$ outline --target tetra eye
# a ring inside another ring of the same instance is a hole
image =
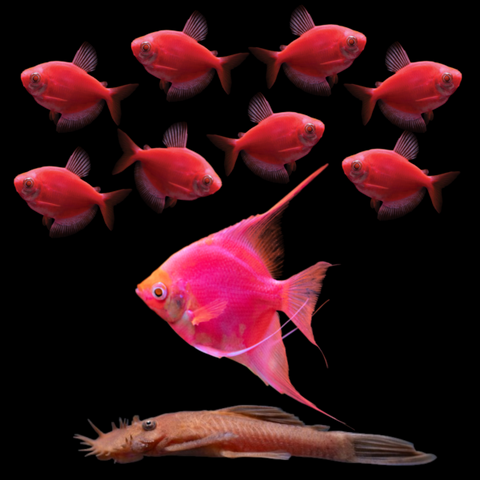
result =
[[[305,132],[310,135],[315,133],[315,128],[314,124],[310,123],[307,123],[305,126]]]
[[[31,189],[34,185],[34,180],[32,178],[28,177],[24,179],[23,184],[26,189]]]
[[[355,46],[357,44],[357,40],[355,36],[348,36],[346,40],[347,45],[351,47]]]
[[[143,42],[140,47],[143,52],[147,52],[150,51],[151,47],[150,43],[148,42]]]
[[[42,76],[38,73],[36,72],[31,74],[30,78],[33,83],[38,83],[40,81],[41,77]]]
[[[142,428],[146,431],[150,431],[155,429],[156,427],[156,422],[152,420],[145,420],[142,424]]]
[[[356,161],[352,163],[352,169],[356,171],[359,171],[362,167],[362,166],[361,162],[357,161]]]
[[[202,180],[202,182],[203,186],[208,187],[213,183],[213,179],[212,176],[208,175],[205,175]]]
[[[157,282],[159,283],[154,284],[152,288],[152,294],[155,298],[159,300],[163,300],[166,298],[167,294],[167,289],[165,285],[161,282]]]
[[[452,76],[450,73],[444,73],[442,77],[443,82],[448,84],[449,83],[451,82],[453,77]]]

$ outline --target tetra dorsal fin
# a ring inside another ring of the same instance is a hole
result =
[[[409,59],[407,54],[399,42],[394,42],[387,51],[386,56],[385,62],[388,70],[392,72],[396,72],[411,63]]]
[[[290,22],[290,26],[291,30],[294,35],[300,36],[309,30],[315,27],[315,25],[312,18],[304,6],[300,4],[293,12],[291,16]]]
[[[169,127],[166,131],[163,138],[163,142],[166,146],[170,148],[174,147],[181,148],[185,148],[187,141],[187,122],[178,122]]]
[[[287,425],[304,426],[305,424],[297,417],[284,411],[279,408],[267,406],[247,405],[241,405],[237,406],[229,407],[215,411],[224,414],[230,414],[241,415],[273,423],[279,423]]]
[[[208,31],[207,23],[205,18],[202,14],[195,10],[187,21],[183,30],[183,33],[189,36],[197,41],[197,42],[205,39],[207,35]]]
[[[65,168],[81,178],[86,176],[89,174],[90,166],[90,161],[89,156],[86,151],[81,148],[82,147],[77,147],[73,153],[70,157],[67,163]]]
[[[97,65],[97,55],[95,50],[93,46],[88,42],[84,42],[79,49],[76,54],[72,62],[74,64],[80,68],[88,72],[94,71]]]
[[[274,114],[268,102],[265,98],[261,92],[254,95],[250,101],[248,109],[248,114],[251,121],[255,123],[259,123],[266,118]]]
[[[408,131],[404,131],[398,140],[393,150],[395,152],[403,157],[408,160],[412,160],[416,158],[419,150],[418,142],[416,137],[413,133]]]

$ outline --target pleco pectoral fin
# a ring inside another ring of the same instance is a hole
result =
[[[220,453],[223,457],[230,458],[252,457],[261,458],[266,458],[278,460],[288,460],[291,456],[291,454],[286,452],[238,452],[223,450],[221,450]]]
[[[57,124],[56,130],[61,133],[74,131],[80,129],[89,124],[101,113],[105,104],[105,100],[100,100],[98,103],[84,110],[78,112],[67,114],[62,114]]]
[[[249,154],[244,150],[242,150],[241,153],[242,158],[247,167],[254,173],[264,179],[272,182],[279,183],[288,183],[289,179],[289,175],[285,169],[284,165],[276,165],[267,163],[257,159]]]
[[[186,82],[180,83],[172,83],[168,91],[166,99],[171,102],[175,101],[179,101],[183,100],[188,99],[196,95],[205,89],[212,80],[215,74],[215,69],[210,69],[209,71],[202,75],[192,80]]]
[[[226,307],[228,303],[226,300],[216,300],[204,306],[197,309],[192,312],[192,324],[196,325],[200,323],[205,322],[217,317],[222,314]]]
[[[84,212],[78,215],[72,217],[60,219],[56,219],[51,227],[49,236],[53,238],[65,237],[75,233],[79,231],[89,224],[94,217],[97,211],[98,207],[97,205],[93,205],[93,206]]]
[[[165,207],[165,196],[154,187],[145,173],[141,162],[136,162],[135,167],[135,182],[138,190],[142,198],[148,206],[158,213],[162,213]]]
[[[377,220],[389,220],[401,217],[413,210],[421,201],[426,193],[426,189],[422,187],[419,191],[416,192],[412,195],[397,201],[393,202],[383,202],[378,212]]]
[[[299,88],[311,94],[322,96],[329,96],[331,93],[331,89],[329,84],[325,78],[321,78],[307,75],[291,67],[287,62],[282,65],[286,75],[292,83],[293,83]]]
[[[215,444],[234,439],[239,436],[230,432],[224,432],[211,435],[203,438],[181,443],[171,445],[167,446],[164,450],[168,452],[177,452],[189,450],[203,447],[215,445]]]
[[[395,125],[405,130],[422,133],[426,131],[426,125],[424,120],[420,114],[413,114],[404,112],[394,108],[390,106],[383,101],[379,99],[378,104],[381,111],[387,119]]]

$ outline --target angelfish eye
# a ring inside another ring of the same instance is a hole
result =
[[[146,52],[150,51],[151,47],[151,46],[149,42],[143,42],[140,47],[142,51],[143,52],[147,53]]]
[[[24,188],[29,189],[31,189],[34,185],[34,180],[30,177],[26,177],[23,182]]]
[[[41,75],[37,72],[35,72],[31,74],[30,78],[32,83],[38,83],[41,79]]]
[[[362,166],[361,162],[357,161],[356,161],[352,163],[352,169],[356,171],[357,171],[361,170]]]
[[[351,47],[355,46],[357,44],[357,40],[355,36],[348,36],[346,40],[347,45]]]
[[[443,82],[447,84],[451,82],[453,78],[451,74],[449,73],[444,73],[442,76],[442,78]]]
[[[202,180],[202,182],[203,186],[208,187],[213,183],[213,179],[212,176],[208,175],[205,175]]]
[[[307,123],[304,128],[306,133],[310,135],[315,133],[315,125],[311,123]]]
[[[152,294],[156,299],[160,300],[164,300],[167,296],[167,288],[162,282],[158,282],[152,286]]]
[[[150,431],[155,429],[156,427],[156,422],[152,420],[145,420],[142,424],[142,428],[146,431]]]

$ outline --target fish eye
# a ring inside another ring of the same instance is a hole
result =
[[[24,188],[29,189],[33,188],[34,184],[34,180],[30,177],[26,177],[23,182]]]
[[[147,53],[146,52],[150,51],[151,47],[151,46],[149,42],[143,42],[140,47],[142,51],[143,52]]]
[[[213,177],[210,175],[205,175],[202,180],[202,185],[205,187],[210,187],[213,182]]]
[[[315,125],[311,123],[307,123],[304,128],[306,133],[310,135],[314,134],[315,132]]]
[[[31,74],[30,78],[32,83],[37,83],[41,80],[41,76],[40,73],[36,72],[35,72]]]
[[[442,79],[444,83],[449,84],[452,80],[453,78],[451,74],[449,73],[445,73],[442,75]]]
[[[358,171],[357,172],[361,170],[362,166],[361,162],[357,161],[356,161],[352,163],[352,170]]]
[[[152,294],[156,299],[160,300],[164,300],[167,296],[167,288],[162,282],[158,282],[152,286]]]
[[[155,429],[156,427],[156,422],[153,420],[145,420],[142,424],[142,428],[146,431],[150,431]]]
[[[346,40],[346,42],[349,47],[353,47],[357,44],[357,40],[355,36],[348,36]]]

